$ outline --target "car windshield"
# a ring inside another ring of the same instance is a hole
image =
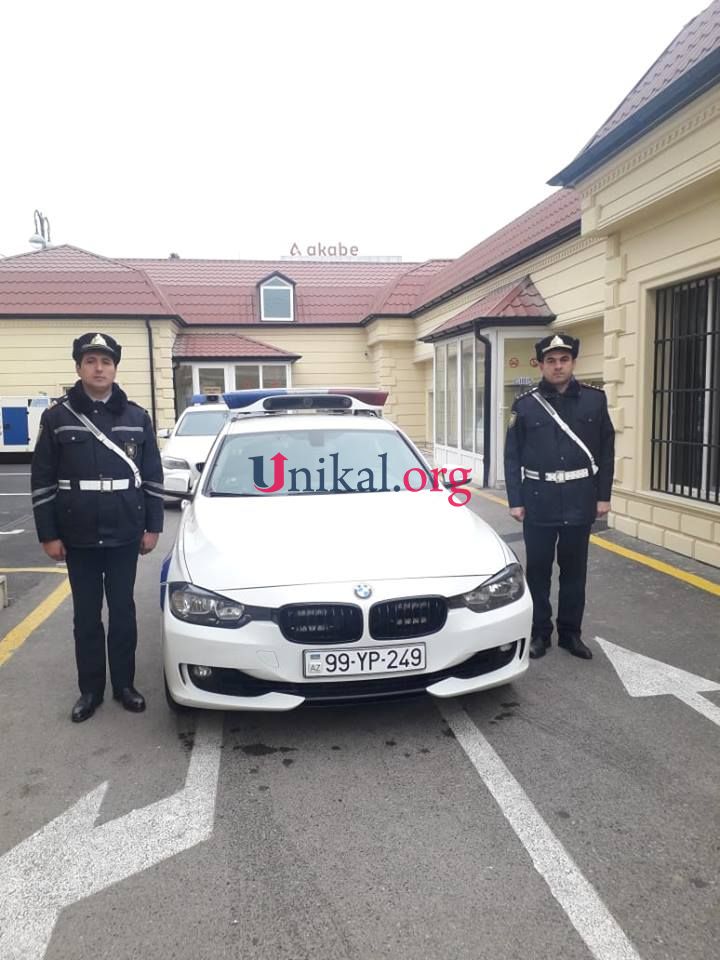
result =
[[[390,490],[419,489],[432,484],[426,466],[399,434],[388,430],[300,429],[226,436],[212,466],[204,492],[212,496],[250,496],[385,492]]]
[[[223,426],[230,414],[228,410],[217,410],[210,412],[192,412],[185,414],[176,432],[175,436],[215,436]]]

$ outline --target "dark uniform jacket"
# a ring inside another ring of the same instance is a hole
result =
[[[163,475],[159,451],[149,416],[145,410],[127,398],[126,394],[115,383],[107,403],[94,401],[87,395],[79,380],[64,398],[44,412],[32,461],[31,482],[34,517],[40,542],[61,539],[67,547],[112,547],[139,541],[145,531],[162,532],[164,512],[162,495]],[[131,467],[118,455],[104,446],[62,403],[67,399],[73,408],[86,416],[136,463],[143,481],[141,488],[137,489]],[[76,480],[129,479],[128,489],[103,492],[79,489]],[[71,489],[58,488],[58,480],[69,480]]]
[[[580,383],[574,377],[562,395],[544,380],[533,390],[517,398],[513,405],[505,446],[505,480],[510,508],[525,506],[527,522],[540,525],[591,524],[596,516],[596,502],[610,501],[614,467],[614,429],[608,413],[607,400],[603,390]],[[532,395],[538,390],[592,453],[599,470],[596,475],[560,483],[523,477],[521,467],[542,473],[590,468],[590,460],[582,450],[553,420]]]

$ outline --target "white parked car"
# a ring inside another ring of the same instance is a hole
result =
[[[161,452],[164,477],[164,486],[166,490],[182,493],[190,491],[199,477],[197,464],[204,462],[217,435],[225,424],[229,416],[229,410],[225,403],[218,398],[202,398],[197,394],[193,399],[195,403],[183,411],[171,431],[158,431],[159,438],[168,437]],[[174,504],[179,502],[173,498],[165,501]]]
[[[239,391],[224,398],[236,412],[220,433],[180,522],[176,542],[162,573],[164,671],[170,707],[284,711],[304,703],[383,699],[426,691],[438,697],[452,697],[508,683],[527,670],[532,606],[523,571],[510,547],[466,504],[468,471],[454,471],[454,487],[444,487],[403,431],[379,415],[385,394],[357,391]]]

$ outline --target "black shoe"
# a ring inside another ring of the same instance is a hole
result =
[[[86,693],[81,695],[73,707],[71,715],[72,722],[78,723],[87,720],[94,714],[95,710],[103,701],[103,695],[94,693]]]
[[[145,711],[146,703],[144,698],[133,686],[129,686],[113,693],[114,700],[119,701],[126,710],[137,713]]]
[[[536,659],[545,655],[546,651],[551,645],[551,636],[547,635],[533,634],[531,638],[529,655],[531,659]]]
[[[592,659],[592,651],[582,641],[579,633],[567,633],[559,635],[558,645],[563,648],[569,651],[572,655],[582,659],[588,660]]]

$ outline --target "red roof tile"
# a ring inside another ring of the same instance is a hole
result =
[[[580,197],[574,190],[562,188],[499,230],[433,276],[418,296],[415,306],[415,310],[428,305],[452,291],[491,275],[501,273],[508,261],[517,262],[527,259],[545,245],[551,245],[553,236],[576,226],[576,233],[580,232]]]
[[[285,361],[298,359],[299,355],[293,354],[257,340],[234,334],[198,333],[200,334],[182,334],[176,338],[173,348],[173,357],[178,359],[208,358],[213,357],[229,359],[270,359],[275,358]]]
[[[414,307],[421,292],[427,285],[430,278],[453,262],[448,259],[437,259],[428,261],[415,267],[393,280],[384,287],[377,298],[371,310],[371,315],[403,315],[409,313]]]
[[[426,339],[434,338],[441,333],[448,333],[476,320],[543,319],[550,322],[555,316],[529,277],[506,284],[472,304],[436,328]]]
[[[357,324],[367,317],[381,293],[394,287],[398,280],[422,265],[412,263],[378,262],[239,261],[170,259],[166,260],[127,260],[129,264],[139,267],[151,277],[188,324],[255,324],[260,322],[257,284],[273,273],[279,272],[295,282],[295,324]]]
[[[163,295],[143,271],[128,265],[69,246],[59,246],[0,260],[0,314],[12,315],[53,314],[120,316],[139,314],[146,316],[166,316],[176,314]]]
[[[635,86],[619,106],[600,128],[583,150],[583,152],[596,144],[622,123],[682,76],[709,54],[720,48],[720,0],[715,0],[710,5],[686,25]]]

